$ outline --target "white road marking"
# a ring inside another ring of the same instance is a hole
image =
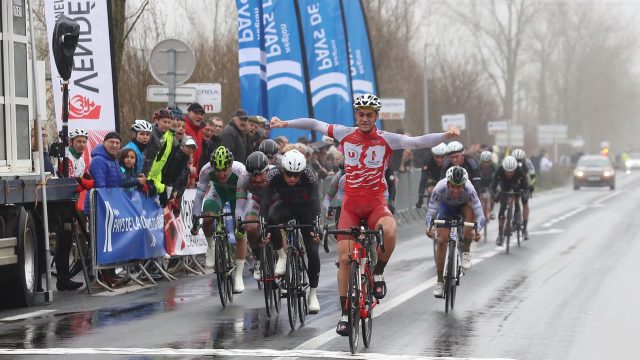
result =
[[[594,201],[593,205],[600,205],[600,203],[609,199],[617,196],[624,192],[624,190],[617,190],[619,191],[612,192],[609,194],[595,201]]]
[[[9,322],[21,320],[38,317],[57,311],[58,310],[38,310],[40,311],[36,311],[24,314],[8,317],[7,317],[0,319],[0,322]]]
[[[560,221],[562,221],[579,213],[587,209],[587,206],[581,206],[569,212],[560,217],[554,219],[542,225],[542,227],[543,227],[547,228],[552,226],[556,223]]]
[[[179,356],[227,356],[232,357],[236,356],[253,357],[273,357],[277,356],[290,358],[295,357],[318,358],[351,359],[388,359],[390,358],[404,360],[433,359],[442,359],[444,358],[405,355],[394,355],[375,353],[365,353],[352,355],[348,352],[313,350],[283,350],[261,349],[183,349],[161,348],[44,348],[40,349],[0,349],[0,355],[116,355]],[[447,357],[446,360],[473,360],[473,358],[466,357],[462,358]],[[483,360],[512,360],[504,358],[483,358]]]
[[[562,229],[553,228],[551,229],[540,231],[533,231],[529,232],[529,235],[545,235],[558,234],[564,232],[564,230]]]

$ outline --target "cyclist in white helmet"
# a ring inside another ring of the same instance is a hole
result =
[[[316,219],[320,213],[319,182],[314,171],[308,166],[304,155],[294,148],[283,155],[280,167],[272,169],[267,173],[268,187],[260,206],[260,215],[267,220],[267,225],[283,224],[293,219],[297,220],[298,224],[311,225]],[[318,251],[319,236],[310,228],[305,228],[300,230],[303,239],[308,261],[307,268],[310,289],[308,299],[308,309],[311,314],[319,313],[320,307],[317,297],[317,288],[319,283],[320,263]],[[281,232],[277,230],[269,230],[267,237],[271,239],[278,255],[278,259],[274,271],[276,275],[283,275],[286,270],[287,256],[283,246]],[[275,194],[279,198],[272,203]]]
[[[523,170],[518,166],[517,161],[513,156],[506,156],[503,160],[501,165],[496,172],[491,183],[491,191],[495,200],[500,201],[499,215],[498,213],[499,223],[499,234],[496,243],[498,246],[502,246],[503,240],[503,235],[502,230],[504,225],[505,217],[504,213],[506,208],[507,200],[507,196],[502,194],[504,192],[515,192],[527,190],[529,186],[526,176]],[[514,197],[514,202],[518,201],[520,197]],[[500,194],[497,193],[498,186],[500,186]]]
[[[425,191],[430,195],[434,187],[442,178],[445,170],[443,167],[445,158],[447,154],[447,146],[445,143],[441,143],[430,149],[432,156],[427,159],[422,167],[422,171],[419,189],[419,197],[415,207],[422,208]]]
[[[462,214],[467,222],[474,218],[478,225],[473,240],[480,241],[480,232],[486,221],[479,198],[474,188],[468,179],[468,175],[465,169],[459,166],[453,166],[448,169],[444,178],[437,183],[430,199],[426,217],[427,235],[432,239],[436,231],[431,227],[431,223],[435,216],[439,219],[451,219]],[[436,254],[437,281],[433,292],[435,297],[443,297],[443,275],[447,244],[449,236],[449,228],[437,227],[438,241]],[[462,250],[462,267],[468,270],[471,266],[470,250]],[[471,228],[464,228],[464,238],[471,238]]]
[[[533,164],[530,159],[526,157],[525,151],[521,149],[515,149],[511,155],[518,161],[518,166],[522,168],[527,176],[529,187],[525,192],[524,190],[521,199],[523,206],[523,237],[525,241],[529,239],[528,235],[527,226],[530,212],[528,202],[530,195],[534,190],[534,188],[536,181],[536,173],[535,168]]]

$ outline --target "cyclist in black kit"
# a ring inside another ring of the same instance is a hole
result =
[[[502,164],[495,173],[491,186],[491,191],[495,199],[498,185],[500,185],[500,194],[498,197],[498,201],[500,201],[500,205],[498,217],[499,219],[499,234],[495,244],[502,247],[503,239],[503,235],[502,231],[505,219],[505,213],[508,197],[501,192],[522,192],[524,196],[528,192],[529,186],[526,175],[523,169],[519,167],[516,159],[512,156],[508,156],[503,159]],[[516,203],[520,200],[520,196],[514,196],[514,203]]]
[[[264,195],[265,201],[261,201],[260,212],[261,216],[266,219],[268,225],[283,224],[295,218],[299,224],[312,224],[320,212],[319,185],[317,178],[313,170],[307,167],[305,156],[297,150],[293,149],[284,154],[281,160],[281,166],[270,170],[267,174],[268,187]],[[301,230],[308,261],[308,273],[310,289],[308,301],[308,311],[313,314],[319,312],[320,308],[317,296],[317,289],[319,280],[320,264],[318,249],[319,238],[310,227]],[[283,275],[286,270],[287,255],[283,248],[281,233],[279,230],[270,230],[267,236],[271,239],[278,255],[275,271],[275,275]],[[278,198],[271,206],[267,206],[276,194]]]

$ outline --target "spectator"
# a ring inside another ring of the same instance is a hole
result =
[[[167,188],[168,204],[173,211],[174,215],[178,216],[180,211],[179,206],[183,194],[187,186],[189,178],[191,174],[190,163],[193,154],[197,148],[197,144],[193,138],[189,136],[185,136],[179,146],[174,147],[163,170],[162,179],[164,184]]]
[[[223,120],[219,117],[215,116],[205,121],[205,126],[202,131],[203,131],[203,142],[202,144],[203,148],[201,152],[201,157],[198,166],[197,171],[199,171],[205,164],[209,162],[211,155],[216,148],[222,144],[220,136],[223,126]]]
[[[541,151],[540,166],[540,172],[542,173],[546,173],[550,172],[553,166],[553,164],[546,153],[547,152]]]
[[[248,119],[248,136],[247,134],[248,142],[248,149],[249,149],[248,153],[255,151],[257,151],[260,143],[264,138],[264,131],[261,132],[262,116],[250,116]]]
[[[136,169],[135,167],[136,174],[143,174],[143,165],[145,157],[143,154],[151,138],[151,134],[153,129],[152,124],[144,120],[134,120],[131,129],[133,133],[133,137],[131,141],[124,148],[130,148],[134,150],[136,154]]]
[[[171,126],[174,121],[170,108],[163,108],[155,111],[152,118],[153,126],[150,139],[144,152],[143,168],[142,172],[146,175],[149,175],[152,166],[158,154],[166,142],[165,133],[171,129]],[[171,135],[173,137],[172,132]]]
[[[92,161],[89,171],[94,181],[94,188],[104,188],[123,187],[127,188],[132,186],[143,185],[147,182],[143,174],[135,178],[126,177],[122,179],[120,168],[116,158],[121,146],[121,136],[116,132],[111,132],[106,135],[102,144],[97,146],[92,152]]]
[[[123,178],[136,178],[138,174],[137,170],[138,156],[134,148],[126,147],[119,151],[117,158],[119,163]],[[126,191],[130,192],[137,189],[137,186],[133,186],[125,188],[125,192]]]
[[[222,145],[223,145],[229,149],[233,155],[235,160],[244,164],[248,153],[248,140],[247,136],[248,128],[248,114],[243,110],[239,108],[229,123],[223,130],[221,134]]]
[[[86,148],[88,137],[87,131],[80,129],[75,129],[69,132],[70,142],[69,146],[66,151],[66,158],[65,160],[67,168],[66,176],[73,177],[77,180],[79,185],[75,188],[76,210],[83,210],[87,190],[93,188],[93,183],[90,179],[83,155]],[[69,265],[69,258],[73,242],[72,237],[71,228],[67,228],[69,224],[73,225],[73,219],[65,219],[63,227],[66,228],[59,233],[54,256],[56,264],[57,278],[56,288],[60,291],[69,290],[75,290],[82,286],[82,282],[76,282],[71,280]],[[61,164],[60,174],[64,173]]]
[[[48,136],[46,129],[43,126],[42,131],[43,156],[44,160],[44,171],[53,174],[55,170],[53,164],[49,155]],[[35,172],[40,170],[36,166],[39,157],[35,154],[39,149],[37,139],[37,134],[35,128],[32,129],[31,146],[32,152],[34,152],[32,165]]]
[[[159,139],[154,145],[158,150],[154,150],[154,155],[152,164],[148,173],[149,186],[149,194],[157,193],[160,199],[160,203],[163,208],[166,205],[167,197],[162,179],[162,171],[173,148],[176,141],[176,132],[178,121],[182,121],[182,113],[181,109],[169,107],[164,111],[156,111],[153,118],[158,117],[155,129],[154,127],[153,135]]]
[[[284,150],[285,146],[289,144],[288,139],[286,136],[279,136],[274,139],[278,144],[280,151],[278,151],[282,154],[284,154]]]
[[[402,157],[398,171],[403,173],[406,172],[410,171],[413,167],[413,162],[414,156],[412,150],[408,149],[404,149],[402,153]]]
[[[307,145],[309,144],[309,140],[306,136],[302,136],[298,138],[297,143],[301,143],[302,144]]]
[[[187,110],[187,114],[183,118],[185,125],[185,134],[191,136],[195,140],[197,148],[193,155],[195,165],[199,163],[201,155],[203,138],[203,134],[202,130],[204,127],[203,119],[205,112],[204,108],[198,103],[193,103],[188,106]]]

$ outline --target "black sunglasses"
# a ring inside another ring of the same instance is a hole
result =
[[[285,176],[290,177],[299,177],[303,174],[300,172],[290,172],[285,170],[284,172]]]

